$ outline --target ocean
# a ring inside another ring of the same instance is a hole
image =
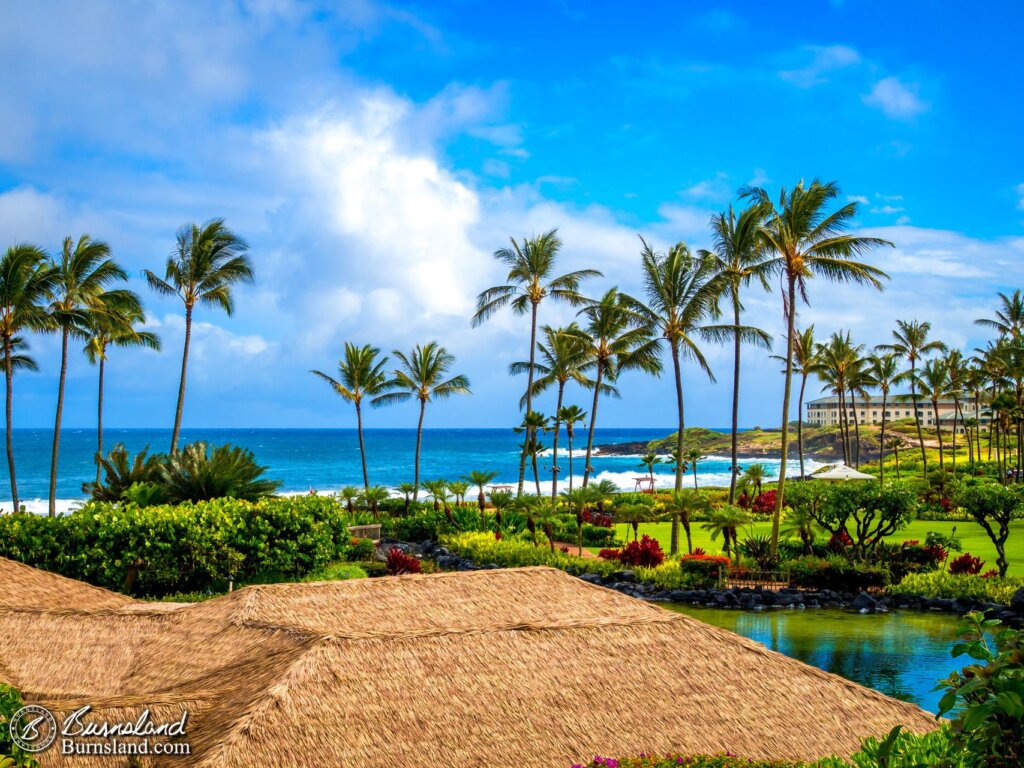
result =
[[[353,429],[182,429],[181,442],[203,440],[216,445],[229,443],[251,449],[260,463],[268,467],[267,475],[282,482],[281,492],[331,492],[347,485],[362,485],[357,432]],[[492,470],[498,473],[495,483],[512,484],[517,483],[520,436],[507,429],[424,429],[420,480],[443,478],[455,480],[473,470]],[[364,431],[370,482],[390,487],[413,480],[415,429],[373,429]],[[30,511],[46,511],[52,431],[45,429],[15,429],[14,436],[16,467],[21,500]],[[65,429],[62,434],[57,494],[59,510],[67,510],[84,498],[81,485],[95,478],[95,429]],[[147,447],[154,453],[168,450],[170,429],[106,429],[104,435],[105,451],[121,441],[133,453]],[[622,489],[633,490],[636,478],[646,474],[636,456],[596,456],[592,457],[597,480],[612,480]],[[653,440],[667,436],[672,429],[598,429],[595,433],[595,445]],[[728,485],[728,457],[710,456],[698,464],[697,481],[700,485]],[[574,445],[574,483],[582,478],[586,435],[578,433]],[[550,433],[542,437],[548,455],[538,460],[543,489],[550,491]],[[0,509],[11,509],[9,479],[5,462],[0,462]],[[673,476],[668,466],[656,467],[656,486],[671,487]],[[567,483],[566,437],[563,432],[559,442],[562,482]],[[779,460],[762,459],[770,477],[777,476]],[[532,475],[528,466],[528,489],[532,487]],[[693,483],[692,470],[685,482]]]

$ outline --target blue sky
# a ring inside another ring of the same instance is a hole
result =
[[[185,426],[349,426],[353,417],[307,370],[332,367],[345,339],[405,349],[434,337],[449,347],[474,384],[475,396],[431,407],[427,426],[502,426],[514,421],[521,382],[505,376],[506,365],[527,355],[527,328],[518,317],[502,316],[478,330],[468,326],[474,295],[503,278],[489,254],[515,237],[561,228],[566,269],[595,265],[607,275],[587,288],[637,290],[638,232],[663,247],[678,240],[707,245],[706,222],[746,182],[777,186],[816,176],[839,181],[845,198],[861,202],[858,226],[897,243],[873,259],[893,276],[886,293],[816,284],[800,318],[825,334],[842,327],[868,345],[884,341],[895,318],[932,320],[937,337],[969,349],[986,338],[970,321],[991,311],[996,290],[1015,289],[1024,255],[1024,161],[1019,44],[1024,9],[1012,2],[993,2],[981,13],[953,3],[647,3],[385,4],[366,1],[312,4],[283,0],[158,4],[95,1],[90,3],[18,2],[0,5],[0,244],[28,240],[56,251],[63,236],[85,233],[108,240],[146,297],[150,325],[163,336],[165,352],[114,352],[108,371],[108,425],[161,426],[171,422],[183,326],[181,306],[147,293],[137,274],[162,265],[182,222],[222,216],[251,243],[257,283],[239,291],[236,316],[200,311],[190,370]],[[662,426],[673,422],[669,380],[624,378],[622,400],[603,405],[600,425]],[[16,381],[16,424],[49,426],[56,394],[57,342],[53,337],[31,339],[42,370]],[[751,350],[745,364],[744,425],[778,424],[781,383],[776,363]],[[689,423],[720,426],[728,422],[728,353],[714,347],[707,351],[721,380],[717,385],[686,371]],[[64,423],[82,428],[94,425],[96,371],[77,355],[72,358]],[[782,317],[776,294],[751,293],[746,299],[750,320],[778,335]],[[414,409],[400,407],[372,413],[372,426],[413,426]],[[546,306],[543,322],[568,321],[566,310]]]

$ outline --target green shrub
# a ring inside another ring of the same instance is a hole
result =
[[[343,559],[350,562],[361,561],[366,561],[374,559],[375,549],[375,544],[373,540],[369,539],[352,539],[350,543],[344,547],[342,553]]]
[[[1008,604],[1015,591],[1024,585],[1024,577],[986,578],[974,575],[956,575],[941,571],[911,574],[889,590],[896,594],[903,594],[931,598],[960,599],[971,599],[988,602]]]
[[[443,512],[427,507],[413,514],[403,517],[384,518],[381,522],[383,535],[388,537],[411,542],[420,542],[428,540],[439,541],[443,536],[457,532],[455,525],[447,519]]]
[[[7,684],[0,683],[0,768],[38,768],[39,762],[30,754],[26,753],[12,742],[9,724],[11,717],[25,704],[20,691]]]
[[[826,558],[806,556],[782,564],[780,569],[789,571],[794,586],[806,589],[825,589],[844,592],[854,592],[887,586],[891,580],[891,573],[884,566],[864,564],[850,561],[840,556],[830,556]]]
[[[597,559],[586,559],[566,554],[556,549],[553,553],[548,546],[537,546],[525,541],[505,538],[498,540],[490,533],[462,533],[445,537],[442,541],[448,549],[479,564],[493,563],[505,567],[515,567],[545,565],[561,569],[575,574],[590,573],[610,574],[621,567],[618,563]]]

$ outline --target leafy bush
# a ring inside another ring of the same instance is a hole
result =
[[[724,569],[729,567],[729,558],[723,556],[696,554],[682,555],[678,562],[679,571],[688,576],[687,582],[691,588],[710,588],[716,586]]]
[[[418,542],[429,540],[437,541],[446,535],[455,533],[456,529],[453,523],[441,512],[428,507],[406,517],[394,518],[383,518],[381,522],[383,535],[391,538],[395,538],[403,541]]]
[[[343,559],[350,562],[364,561],[373,560],[375,552],[375,545],[372,539],[368,539],[352,538],[346,547],[344,547],[342,553]]]
[[[113,502],[121,500],[128,489],[137,484],[152,484],[156,477],[156,470],[161,460],[159,455],[148,456],[148,446],[142,450],[132,459],[123,443],[119,443],[104,457],[100,457],[101,468],[104,475],[101,483],[91,482],[82,484],[82,490],[95,500]]]
[[[976,575],[981,572],[984,562],[978,557],[971,555],[968,551],[961,555],[950,562],[949,567],[949,573],[955,575]]]
[[[596,559],[584,559],[557,551],[553,552],[545,546],[535,546],[529,542],[507,538],[497,539],[491,533],[462,533],[445,537],[442,541],[448,549],[479,564],[493,563],[505,567],[514,567],[544,565],[555,567],[576,574],[589,572],[607,575],[620,568],[619,563]]]
[[[24,704],[21,692],[7,684],[0,682],[0,768],[38,768],[39,762],[30,754],[26,753],[12,742],[9,724],[11,718]]]
[[[749,510],[755,514],[765,515],[774,513],[777,499],[777,491],[774,489],[764,491],[755,498]]]
[[[1024,578],[1019,577],[997,578],[984,578],[980,576],[964,575],[955,575],[940,571],[911,574],[891,588],[890,592],[929,598],[960,599],[966,600],[970,599],[995,603],[1008,604],[1015,591],[1024,585]]]
[[[756,561],[759,568],[763,570],[768,570],[774,567],[777,562],[777,558],[772,557],[771,550],[771,538],[767,535],[752,535],[743,539],[738,545],[739,553]]]
[[[336,501],[326,497],[304,496],[262,499],[256,502],[227,498],[195,503],[146,507],[92,502],[66,515],[52,518],[28,514],[0,515],[0,555],[94,584],[145,596],[225,590],[228,576],[233,575],[238,586],[257,577],[291,579],[302,577],[339,558],[349,542],[344,511]]]
[[[612,528],[614,520],[613,515],[607,513],[603,513],[588,509],[584,509],[582,514],[584,522],[600,528]]]
[[[386,565],[389,575],[413,574],[422,572],[421,562],[415,557],[407,554],[397,547],[393,547],[388,551]]]
[[[624,565],[654,568],[661,564],[664,559],[664,553],[657,541],[644,534],[640,540],[627,543],[625,547],[617,550],[609,549],[601,550],[600,557],[617,560]]]
[[[840,556],[831,556],[827,558],[807,556],[784,563],[782,567],[790,572],[792,581],[795,586],[806,589],[831,590],[845,592],[854,592],[883,587],[891,582],[891,572],[883,566],[852,562]]]
[[[572,768],[745,768],[807,768],[808,763],[779,760],[751,760],[728,753],[716,756],[702,755],[685,755],[671,754],[660,756],[652,755],[633,758],[607,758],[598,756],[586,764],[573,763]]]

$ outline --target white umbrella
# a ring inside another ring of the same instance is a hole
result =
[[[837,481],[860,480],[873,480],[877,479],[875,476],[860,472],[846,465],[838,465],[832,468],[812,475],[812,479]]]

